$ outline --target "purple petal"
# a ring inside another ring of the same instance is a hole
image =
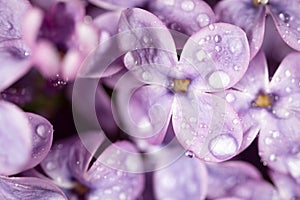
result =
[[[30,162],[28,162],[27,169],[35,167],[38,164],[46,157],[50,149],[52,144],[53,134],[53,128],[49,121],[41,116],[31,113],[26,113],[30,123],[33,137],[32,139],[33,141],[33,146],[31,158]]]
[[[90,192],[88,197],[94,199],[136,199],[140,195],[144,188],[144,175],[140,173],[143,172],[143,164],[141,156],[137,153],[137,149],[130,143],[125,141],[121,141],[111,145],[106,149],[104,151],[86,174],[87,180],[93,190]]]
[[[207,172],[204,164],[200,160],[196,159],[189,158],[185,156],[182,156],[174,162],[162,169],[158,170],[154,172],[154,178],[153,184],[155,195],[158,200],[167,199],[204,199],[206,195],[207,187]],[[158,159],[164,159],[163,156]],[[177,175],[180,174],[180,177]]]
[[[156,15],[166,24],[168,28],[190,35],[196,32],[202,28],[210,24],[215,22],[215,16],[212,10],[207,3],[201,0],[170,0],[166,1],[162,0],[155,0],[150,2],[150,11]]]
[[[251,107],[253,100],[256,97],[248,93],[230,89],[230,90],[225,91],[224,93],[222,92],[218,94],[230,104],[232,105],[234,109],[237,113],[240,119],[242,127],[243,127],[243,140],[240,148],[239,151],[240,152],[247,148],[253,141],[256,137],[257,136],[260,129],[260,120],[262,120],[261,116],[262,112],[260,109],[252,109]]]
[[[225,0],[219,2],[215,8],[215,13],[218,19],[224,22],[234,24],[242,28],[246,32],[250,47],[250,54],[251,60],[255,56],[261,47],[264,38],[265,22],[266,8],[263,6],[256,7],[253,5],[253,1],[245,0]]]
[[[214,95],[204,93],[200,94],[189,94],[186,96],[176,96],[173,108],[173,113],[172,122],[177,139],[185,149],[192,151],[197,157],[207,161],[218,162],[231,158],[235,155],[240,147],[242,140],[242,129],[239,118],[231,106],[224,100]]]
[[[1,100],[0,103],[0,138],[0,175],[10,175],[18,173],[24,170],[26,164],[30,158],[32,149],[32,132],[28,122],[28,120],[24,112],[12,104]]]
[[[7,1],[1,0],[0,4],[1,10],[1,14],[0,19],[1,23],[0,30],[0,60],[1,64],[0,73],[0,92],[12,84],[24,75],[30,68],[30,64],[28,56],[30,55],[30,50],[24,43],[22,39],[22,21],[25,15],[25,12],[30,8],[30,4],[27,0],[15,1],[17,0]]]
[[[207,164],[208,176],[209,180],[208,189],[208,193],[207,197],[211,199],[223,197],[228,196],[234,196],[234,189],[240,185],[245,185],[250,180],[254,180],[259,181],[261,178],[260,174],[257,169],[253,166],[245,162],[237,161],[228,162],[216,164]],[[214,189],[218,187],[218,190]]]
[[[300,184],[300,160],[299,162],[300,154],[300,148],[299,144],[300,140],[300,136],[298,133],[300,128],[299,119],[294,117],[291,117],[287,119],[279,119],[267,113],[264,117],[264,121],[262,121],[262,128],[260,132],[259,141],[259,151],[263,161],[271,168],[276,170],[282,173],[288,173],[296,179]]]
[[[243,92],[247,93],[253,97],[252,101],[260,91],[267,91],[269,88],[269,78],[268,67],[265,55],[261,50],[251,61],[247,70],[245,74],[239,82],[235,85],[234,84],[234,88]]]
[[[135,8],[136,9],[128,9],[122,12],[119,26],[120,34],[119,33],[120,41],[120,49],[129,52],[125,55],[124,60],[125,65],[129,70],[135,74],[138,79],[146,83],[156,83],[164,85],[168,82],[167,76],[174,74],[175,67],[177,62],[177,58],[175,44],[170,33],[163,23],[154,15],[144,10]],[[132,41],[129,43],[126,41]]]
[[[45,173],[54,180],[56,184],[60,186],[69,188],[74,186],[75,182],[73,180],[74,177],[81,181],[85,180],[84,175],[92,158],[92,156],[103,141],[102,133],[89,132],[80,134],[80,138],[76,137],[64,140],[54,145],[46,158],[42,161],[41,166]]]
[[[288,175],[279,173],[275,171],[271,171],[270,176],[271,174],[271,179],[272,179],[280,194],[282,199],[296,199],[300,197],[300,193],[299,188],[300,184],[296,182],[293,178]]]
[[[300,18],[299,11],[300,7],[299,5],[299,1],[292,1],[288,2],[284,1],[279,1],[277,0],[269,4],[270,13],[275,23],[277,29],[282,38],[288,45],[296,50],[300,51]]]
[[[87,0],[91,3],[102,8],[104,8],[110,10],[125,8],[135,7],[139,7],[145,4],[148,0],[128,0],[124,1],[114,0]]]
[[[182,51],[180,62],[180,67],[182,64],[182,69],[185,74],[193,78],[196,78],[195,88],[210,91],[215,91],[228,88],[232,86],[240,80],[248,68],[249,60],[249,47],[245,33],[238,27],[233,25],[222,23],[216,23],[202,29],[191,37],[187,42]]]
[[[279,96],[282,97],[288,96],[292,94],[299,94],[300,92],[299,82],[300,80],[300,73],[298,65],[300,61],[300,53],[296,52],[295,52],[288,54],[282,61],[275,73],[270,84],[270,86],[271,90]]]
[[[0,177],[0,198],[3,199],[20,199],[24,200],[43,199],[68,200],[67,199],[67,198],[62,191],[49,181],[43,180],[43,179],[24,177],[10,177],[12,178],[6,177]]]
[[[122,111],[117,114],[120,118],[121,122],[119,122],[126,133],[133,137],[149,140],[155,143],[161,143],[165,135],[170,120],[171,112],[171,108],[173,100],[173,95],[169,91],[169,90],[163,87],[155,85],[150,85],[133,88],[133,84],[129,83],[131,85],[120,84],[123,88],[118,89],[117,104],[118,110],[122,109]],[[130,88],[126,88],[127,85]]]

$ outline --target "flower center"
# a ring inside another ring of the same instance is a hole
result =
[[[190,84],[191,80],[189,79],[183,79],[177,80],[179,79],[174,79],[174,84],[173,88],[172,88],[174,92],[176,92],[187,93],[189,84]]]
[[[89,192],[89,188],[77,182],[76,183],[73,189],[73,190],[76,194],[80,196],[84,196],[85,194]]]
[[[272,108],[272,106],[277,98],[278,97],[272,94],[268,94],[261,92],[257,95],[257,97],[252,103],[252,107],[256,107],[270,109]]]
[[[256,8],[257,7],[260,5],[264,5],[268,4],[269,0],[253,0],[253,4]]]

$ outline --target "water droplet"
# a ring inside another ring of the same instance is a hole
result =
[[[80,161],[76,161],[76,164],[79,165],[80,163]]]
[[[195,157],[195,154],[191,151],[187,151],[185,154],[186,157],[193,158]]]
[[[50,171],[54,170],[56,167],[54,163],[52,162],[48,162],[46,165],[46,169]]]
[[[233,125],[234,123],[235,125],[239,123],[239,119],[234,119],[233,121]]]
[[[201,50],[197,52],[196,56],[199,61],[203,61],[206,57],[207,56],[205,52],[206,51]]]
[[[228,86],[230,82],[230,78],[227,73],[226,73],[223,71],[216,71],[214,72],[209,76],[208,81],[210,86],[216,89],[220,89],[224,88]]]
[[[192,123],[198,122],[196,121],[198,120],[194,117],[192,117],[188,120]]]
[[[47,138],[47,136],[49,132],[49,130],[47,126],[43,124],[41,124],[37,126],[36,131],[38,135],[42,138]]]
[[[285,89],[287,93],[289,93],[293,90],[289,87],[285,87],[287,88]]]
[[[285,72],[285,76],[288,77],[292,76],[291,75],[291,74],[290,70],[286,70]]]
[[[218,52],[219,52],[223,49],[219,46],[215,46],[215,50]]]
[[[202,13],[198,15],[197,20],[198,22],[200,27],[202,27],[207,26],[210,22],[210,18],[207,14],[203,13]]]
[[[266,145],[270,145],[272,143],[272,139],[268,137],[266,137],[264,141]]]
[[[217,158],[224,159],[232,156],[236,153],[237,149],[237,143],[235,139],[230,135],[220,135],[211,140],[211,141],[209,145],[209,148],[212,154],[213,155]]]
[[[212,24],[211,24],[208,26],[211,31],[213,31],[215,28],[216,27]]]
[[[165,5],[172,6],[174,5],[174,0],[161,0],[159,1],[165,4]]]
[[[124,63],[126,66],[126,67],[130,68],[137,64],[137,62],[134,57],[132,53],[130,52],[126,53],[126,54],[124,58]]]
[[[280,12],[278,15],[279,19],[285,23],[288,23],[290,20],[290,15],[286,13]]]
[[[278,138],[280,134],[279,131],[272,131],[272,137],[274,138]]]
[[[184,0],[181,4],[181,8],[185,11],[190,11],[194,9],[195,5],[193,1],[187,0],[185,2]]]
[[[152,74],[149,72],[146,71],[142,73],[142,77],[144,81],[151,81],[152,79]]]
[[[236,65],[233,67],[235,71],[240,71],[241,69],[241,67],[237,65]]]
[[[144,42],[147,43],[151,40],[146,36],[144,36],[143,39]]]
[[[242,39],[236,38],[231,40],[230,39],[229,45],[230,51],[235,54],[239,54],[241,53],[243,48],[243,44],[241,40]]]
[[[276,159],[276,155],[275,154],[271,154],[269,158],[270,161],[275,161]]]
[[[235,97],[232,93],[228,93],[225,98],[228,103],[233,103],[231,102],[235,101]]]
[[[214,40],[217,44],[218,43],[222,41],[222,37],[219,35],[215,35]]]
[[[202,123],[200,124],[200,128],[208,128],[208,126],[206,124]]]

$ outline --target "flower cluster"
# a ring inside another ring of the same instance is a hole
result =
[[[180,200],[184,199],[199,200],[300,200],[300,58],[300,1],[258,0],[50,0],[0,0],[0,199],[7,200],[82,200]]]

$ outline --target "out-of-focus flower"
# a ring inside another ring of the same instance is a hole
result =
[[[40,199],[44,199],[67,200],[67,198],[62,191],[49,181],[44,180],[36,178],[24,177],[6,177],[0,176],[0,198],[8,200],[13,199],[31,200]]]
[[[295,52],[291,53],[284,58],[274,75],[271,81],[269,81],[268,69],[264,54],[260,52],[251,62],[247,72],[241,81],[235,85],[233,89],[225,92],[224,98],[233,105],[235,109],[238,113],[241,119],[244,130],[244,139],[241,150],[247,147],[260,131],[259,140],[259,147],[260,155],[265,163],[270,167],[283,173],[288,173],[300,181],[299,160],[300,153],[300,148],[299,144],[300,138],[299,130],[300,126],[299,122],[300,94],[300,85],[299,87],[300,75],[298,65],[300,61],[300,54]]]
[[[218,19],[219,20],[225,22],[232,23],[239,26],[244,29],[247,35],[249,42],[250,46],[251,58],[255,56],[261,47],[263,41],[265,29],[265,19],[267,14],[271,15],[275,23],[277,29],[283,40],[291,47],[296,50],[300,50],[300,16],[299,14],[300,4],[299,0],[282,1],[278,0],[223,0],[216,5],[215,9],[215,13]]]
[[[51,3],[47,4],[47,7],[40,8],[36,7],[29,10],[23,21],[24,39],[26,43],[32,50],[32,62],[41,72],[46,78],[61,78],[65,80],[71,80],[75,78],[77,71],[86,55],[97,45],[98,39],[95,28],[85,19],[85,10],[82,2],[75,0],[66,1],[62,0],[51,0]]]
[[[231,197],[240,198],[244,200],[257,199],[265,199],[280,200],[279,196],[275,188],[269,183],[264,180],[256,169],[256,168],[249,164],[245,162],[237,161],[232,161],[230,162],[221,163],[215,164],[208,164],[206,165],[208,172],[208,189],[207,198],[212,199],[227,197]]]
[[[163,140],[172,114],[172,122],[177,139],[186,149],[195,153],[197,157],[212,161],[219,161],[227,159],[235,155],[239,148],[242,137],[242,131],[238,116],[228,103],[212,93],[225,90],[239,81],[248,67],[249,55],[249,47],[245,33],[239,28],[233,25],[221,23],[213,24],[202,29],[191,37],[185,45],[178,62],[174,41],[169,31],[161,21],[154,15],[141,9],[128,9],[122,13],[120,24],[120,33],[125,35],[127,41],[120,41],[120,46],[129,52],[125,55],[124,60],[125,65],[130,72],[121,78],[120,83],[116,88],[117,93],[116,108],[127,133],[138,138],[150,138],[151,142],[158,144]],[[134,83],[134,77],[139,80]]]
[[[156,15],[159,19],[165,23],[168,28],[181,32],[185,34],[191,35],[199,30],[204,27],[215,22],[215,16],[210,6],[202,0],[155,0],[149,2],[150,6],[149,11]]]
[[[87,0],[91,3],[102,8],[110,10],[120,9],[134,7],[140,7],[146,4],[148,0],[121,0],[123,1],[117,0]]]
[[[8,87],[17,80],[21,77],[29,70],[31,65],[29,57],[30,57],[31,51],[23,42],[22,27],[22,23],[24,16],[26,12],[31,6],[27,0],[13,0],[9,1],[1,0],[0,3],[0,41],[0,60],[1,64],[0,69],[0,91]]]
[[[19,173],[27,169],[34,167],[42,161],[45,157],[49,151],[52,143],[53,131],[51,124],[44,118],[38,115],[30,113],[25,113],[14,105],[8,102],[1,100],[0,103],[0,138],[1,136],[0,144],[0,175],[11,175]]]
[[[187,156],[181,154],[172,162],[167,165],[163,165],[163,169],[158,169],[153,172],[153,186],[155,195],[157,200],[172,199],[204,199],[206,196],[208,184],[208,180],[206,167],[204,163],[198,159],[194,159]],[[158,165],[161,165],[158,163],[165,163],[169,159],[173,157],[177,154],[171,150],[158,155],[156,160]]]
[[[295,181],[290,175],[286,174],[282,174],[275,171],[271,171],[270,176],[271,174],[271,178],[275,185],[280,195],[281,199],[299,199],[300,197],[300,192],[299,190],[300,184]]]
[[[97,159],[97,160],[92,163],[92,159],[97,150],[103,142],[103,136],[99,133],[87,133],[81,135],[82,141],[77,137],[67,139],[56,144],[46,158],[41,164],[41,166],[44,171],[56,184],[62,188],[71,199],[78,199],[79,197],[83,197],[87,199],[100,200],[105,199],[109,200],[120,199],[135,199],[142,193],[144,186],[144,175],[142,174],[143,163],[135,148],[131,143],[124,141],[117,142],[107,147]]]

